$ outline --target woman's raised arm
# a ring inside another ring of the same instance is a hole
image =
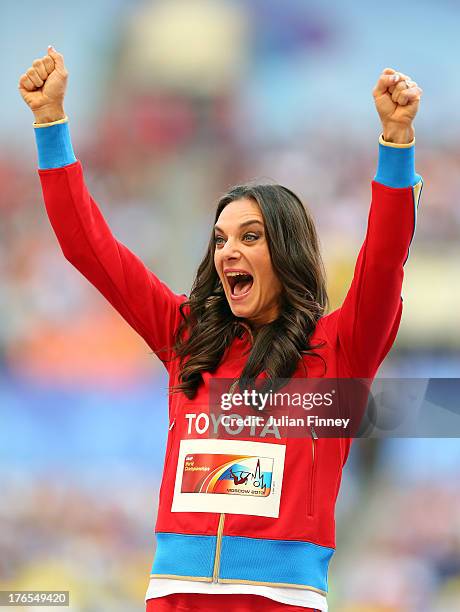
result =
[[[415,230],[417,210],[423,181],[414,171],[414,130],[412,124],[418,109],[421,90],[410,78],[389,68],[383,71],[373,91],[374,100],[382,123],[383,131],[379,145],[379,163],[377,173],[372,184],[372,199],[365,240],[359,253],[352,282],[342,306],[336,313],[338,338],[353,377],[373,377],[394,341],[399,326],[402,310],[401,292],[405,266],[409,253],[409,249]]]
[[[49,46],[47,55],[34,61],[32,65],[20,79],[19,88],[22,97],[34,113],[39,162],[39,171],[47,213],[64,255],[107,299],[123,317],[145,340],[167,367],[172,354],[175,333],[180,321],[179,306],[187,296],[175,294],[148,269],[140,259],[114,237],[101,212],[86,187],[80,162],[76,160],[70,140],[69,130],[63,104],[68,75],[62,55]]]

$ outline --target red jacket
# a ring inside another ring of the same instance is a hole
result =
[[[326,593],[328,564],[335,548],[334,510],[343,468],[351,445],[350,438],[289,439],[285,441],[284,475],[277,517],[248,514],[196,511],[172,511],[180,442],[187,439],[185,413],[200,413],[208,403],[209,385],[212,377],[235,378],[241,373],[251,341],[246,331],[242,338],[236,338],[215,373],[206,373],[195,399],[189,400],[182,394],[171,394],[169,402],[170,424],[156,526],[157,546],[152,575],[196,580],[277,585],[310,589]],[[309,355],[298,365],[297,375],[303,376],[305,365],[310,377],[359,377],[372,379],[395,339],[401,317],[403,269],[415,228],[416,212],[421,186],[393,188],[374,181],[366,236],[358,257],[352,282],[342,306],[318,321],[311,343],[325,342],[317,351],[325,361]],[[39,170],[47,212],[65,257],[98,289],[158,355],[168,369],[171,386],[178,383],[178,362],[172,351],[174,335],[180,320],[179,305],[186,299],[186,295],[176,295],[127,248],[115,239],[85,185],[80,162],[75,162],[63,167]]]

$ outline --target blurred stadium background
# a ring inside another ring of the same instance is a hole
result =
[[[380,372],[382,376],[459,377],[460,367],[459,205],[460,169],[458,108],[460,97],[458,73],[460,6],[452,0],[386,3],[255,0],[100,0],[75,3],[27,2],[3,3],[0,30],[3,81],[0,132],[0,589],[70,589],[73,611],[141,611],[154,549],[153,531],[167,425],[166,378],[158,361],[96,291],[63,259],[44,213],[37,174],[31,115],[16,91],[19,75],[52,44],[65,55],[70,77],[66,106],[77,156],[82,160],[89,185],[116,235],[177,291],[188,293],[197,263],[204,251],[216,199],[232,184],[256,177],[276,180],[296,190],[315,213],[327,266],[332,307],[339,305],[349,283],[367,219],[371,180],[375,171],[379,125],[370,94],[379,72],[388,65],[410,74],[425,90],[417,123],[417,168],[426,180],[415,239],[406,269],[403,323],[395,346]],[[346,468],[337,510],[338,548],[331,564],[329,606],[339,612],[448,612],[460,610],[460,445],[458,439],[357,440]]]

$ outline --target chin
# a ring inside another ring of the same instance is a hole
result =
[[[231,310],[233,314],[237,317],[244,318],[249,318],[251,315],[251,311],[247,309],[240,307],[231,307]]]
[[[236,317],[244,318],[248,319],[252,316],[254,316],[253,309],[243,305],[239,305],[233,304],[230,303],[229,305],[232,312]]]

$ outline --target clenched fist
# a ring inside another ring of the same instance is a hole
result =
[[[59,120],[65,117],[63,102],[67,84],[68,74],[64,64],[63,56],[50,46],[47,55],[33,61],[32,65],[20,78],[18,87],[21,95],[34,114],[36,123],[45,123]]]
[[[410,77],[387,67],[382,73],[373,91],[374,101],[383,126],[383,136],[386,141],[397,143],[407,143],[412,141],[414,137],[414,130],[412,124],[418,110],[422,90]]]

